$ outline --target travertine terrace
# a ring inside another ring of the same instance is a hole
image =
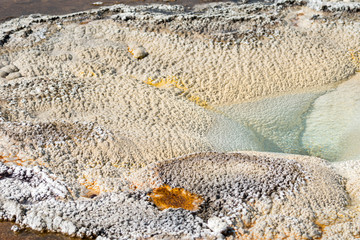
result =
[[[245,1],[236,3],[216,3],[200,5],[187,9],[181,6],[151,5],[134,7],[119,5],[61,16],[30,15],[0,23],[0,219],[14,221],[21,226],[43,231],[61,232],[73,236],[106,239],[218,239],[354,239],[360,237],[359,161],[358,96],[360,61],[360,4],[356,2],[285,1],[250,3]],[[152,198],[165,190],[170,191],[174,207],[193,203],[194,207],[158,208]],[[177,193],[183,198],[176,202]]]

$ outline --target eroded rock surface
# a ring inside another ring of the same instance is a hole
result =
[[[357,238],[358,204],[355,175],[347,174],[358,162],[344,166],[336,173],[326,161],[312,157],[254,152],[238,153],[219,153],[215,152],[248,150],[261,151],[275,150],[293,153],[307,153],[301,141],[309,136],[304,122],[309,115],[309,126],[322,98],[332,98],[332,90],[359,70],[359,62],[353,57],[360,45],[358,3],[302,2],[277,1],[273,3],[237,3],[199,5],[189,11],[180,6],[155,5],[132,7],[121,5],[62,16],[46,16],[34,15],[11,20],[0,25],[0,217],[35,229],[57,231],[72,235],[116,239],[125,239],[141,237],[206,238],[224,237],[248,239],[270,238],[339,239]],[[149,192],[163,185],[179,188],[201,196],[204,200],[197,212],[178,209],[159,210],[149,199]],[[267,109],[268,103],[276,110]],[[254,101],[261,102],[253,108]],[[288,133],[294,127],[296,131]]]
[[[317,158],[294,155],[281,156],[274,154],[251,153],[210,153],[196,154],[159,163],[141,170],[130,178],[137,181],[136,190],[117,193],[106,193],[94,199],[83,199],[63,201],[52,199],[43,199],[35,204],[25,204],[12,197],[18,193],[12,191],[2,199],[2,218],[11,219],[37,230],[47,229],[80,236],[99,236],[122,239],[154,236],[163,237],[167,235],[201,237],[219,236],[219,232],[206,224],[208,220],[215,217],[221,218],[231,230],[228,234],[239,237],[252,238],[273,236],[296,237],[300,234],[308,238],[322,237],[322,226],[330,226],[339,221],[349,220],[354,212],[348,209],[349,199],[345,190],[343,178],[336,174],[325,161]],[[168,209],[161,211],[150,201],[147,193],[160,184],[165,184],[186,189],[203,197],[205,201],[196,212],[180,209]],[[152,185],[140,184],[141,180]]]

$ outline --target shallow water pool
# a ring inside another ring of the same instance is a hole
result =
[[[331,161],[338,161],[360,159],[360,75],[356,76],[334,88],[326,91],[316,91],[269,98],[254,102],[235,104],[215,107],[220,114],[217,125],[209,133],[209,138],[218,151],[237,151],[246,150],[276,152],[316,156]]]

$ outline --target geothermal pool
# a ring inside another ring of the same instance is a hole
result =
[[[253,102],[217,107],[216,109],[221,115],[218,126],[214,132],[210,132],[211,138],[218,151],[235,151],[248,150],[287,153],[316,156],[331,161],[355,160],[359,158],[359,150],[360,138],[358,134],[360,127],[356,119],[359,112],[359,95],[358,91],[360,82],[359,73],[350,79],[345,81],[334,88],[324,91],[312,92],[269,98]]]
[[[360,212],[359,112],[360,28],[359,4],[336,2],[276,2],[204,3],[188,8],[178,5],[118,5],[64,15],[34,15],[11,19],[0,24],[0,218],[37,231],[50,231],[75,237],[94,238],[98,240],[150,238],[257,239],[262,238],[353,239],[359,236]]]

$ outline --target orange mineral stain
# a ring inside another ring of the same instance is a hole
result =
[[[172,188],[166,184],[162,186],[153,190],[153,191],[149,196],[151,197],[151,201],[161,210],[169,208],[182,208],[191,211],[195,211],[199,209],[199,207],[203,201],[203,198],[200,196],[190,192],[182,188]]]
[[[184,82],[177,77],[175,76],[169,76],[165,78],[156,79],[152,79],[150,76],[144,83],[148,84],[148,85],[163,89],[168,89],[172,88],[181,90],[182,91],[181,95],[185,96],[189,101],[193,102],[199,106],[210,110],[213,110],[213,106],[212,108],[206,101],[202,99],[198,96],[193,95],[190,93],[190,89],[186,86]]]
[[[360,72],[360,50],[349,50],[352,60],[352,61],[357,69],[357,72]]]
[[[95,180],[90,179],[87,175],[84,174],[83,176],[83,180],[81,181],[80,182],[81,185],[85,186],[85,188],[89,191],[82,197],[89,197],[96,196],[100,194],[100,187],[97,181]]]
[[[0,161],[4,163],[4,164],[11,163],[9,164],[14,164],[20,166],[43,166],[47,167],[49,166],[45,163],[37,161],[33,159],[22,159],[17,156],[18,155],[12,156],[1,156],[0,154]]]

